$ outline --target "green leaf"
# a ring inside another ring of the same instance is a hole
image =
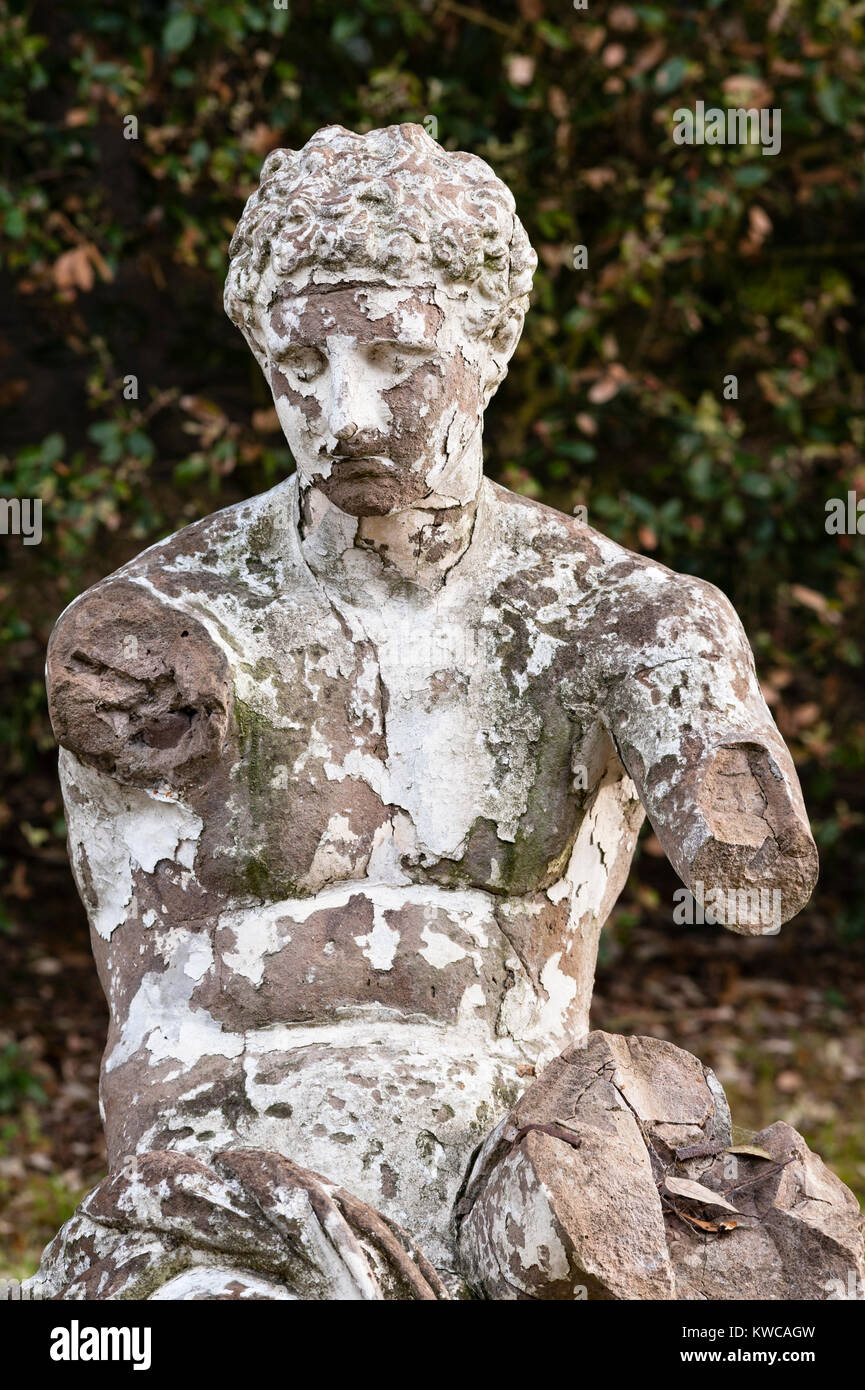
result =
[[[772,480],[764,474],[752,472],[746,472],[740,479],[742,490],[748,495],[760,498],[768,498],[773,494]]]
[[[728,497],[724,502],[722,506],[722,514],[728,525],[735,527],[741,526],[745,518],[745,510],[740,500],[736,497]]]
[[[654,81],[655,89],[662,94],[667,94],[679,88],[683,82],[687,69],[687,60],[680,57],[673,57],[656,70]]]
[[[55,432],[45,437],[40,448],[40,459],[43,464],[50,467],[64,456],[66,447],[64,437],[60,434]]]
[[[167,21],[163,29],[163,48],[170,53],[179,53],[188,47],[195,35],[197,19],[195,15],[188,11],[181,11],[172,15]]]
[[[539,21],[536,26],[537,33],[552,47],[561,51],[567,51],[571,46],[571,40],[566,30],[560,27],[545,21]]]
[[[656,6],[643,5],[635,6],[637,15],[643,24],[648,28],[652,30],[660,29],[665,27],[667,22],[667,15],[664,10]]]
[[[841,125],[844,119],[841,107],[842,85],[835,82],[827,81],[822,84],[818,85],[816,99],[821,113],[827,121],[834,125]]]
[[[769,178],[771,171],[766,165],[753,163],[741,166],[734,172],[734,181],[739,187],[752,188],[761,185]]]
[[[4,227],[7,235],[12,239],[19,240],[25,236],[27,228],[26,220],[20,208],[15,206],[8,211],[4,219]]]
[[[594,445],[584,440],[572,440],[559,443],[558,448],[561,453],[580,462],[587,463],[593,462],[598,454]]]
[[[200,455],[194,455],[176,465],[173,470],[173,476],[175,481],[182,484],[193,481],[207,472],[208,467],[206,459]]]

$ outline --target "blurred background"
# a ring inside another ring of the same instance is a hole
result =
[[[822,880],[809,908],[779,936],[758,940],[673,923],[675,877],[648,831],[602,947],[593,1024],[666,1037],[715,1066],[743,1128],[788,1119],[862,1197],[865,1191],[864,535],[826,534],[826,501],[865,493],[865,4],[830,0],[700,0],[700,4],[572,4],[571,0],[296,0],[250,3],[0,3],[0,496],[43,499],[43,543],[0,537],[0,1273],[32,1273],[43,1245],[104,1168],[96,1089],[106,1015],[71,874],[41,671],[55,617],[77,593],[177,526],[271,485],[292,469],[262,375],[220,306],[228,240],[265,155],[334,122],[360,131],[404,120],[423,122],[444,146],[479,153],[510,186],[540,259],[531,312],[508,378],[486,415],[486,468],[499,482],[565,510],[585,504],[590,522],[629,547],[720,585],[738,609],[753,645],[763,690],[796,761],[821,854]],[[671,137],[674,110],[705,104],[781,108],[782,150],[771,158],[753,146],[676,146]],[[724,377],[733,374],[739,396],[724,399]]]

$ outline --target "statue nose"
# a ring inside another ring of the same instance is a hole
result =
[[[357,432],[357,425],[349,423],[338,429],[335,433],[335,437],[341,441],[346,441],[352,438]]]

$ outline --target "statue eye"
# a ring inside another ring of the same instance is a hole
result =
[[[290,346],[284,352],[280,353],[277,359],[281,366],[288,369],[291,375],[299,381],[305,383],[312,381],[323,371],[325,360],[322,354],[318,349],[310,347]]]
[[[416,351],[394,343],[375,343],[369,352],[372,364],[380,370],[399,377],[407,375],[417,364],[419,355]]]

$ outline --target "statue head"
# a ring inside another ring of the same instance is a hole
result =
[[[459,505],[476,487],[480,453],[467,448],[480,432],[484,407],[503,378],[522,329],[536,257],[516,213],[512,195],[484,161],[471,154],[446,152],[419,125],[405,124],[358,135],[337,126],[321,129],[300,151],[274,150],[263,164],[260,186],[248,201],[231,244],[225,310],[243,332],[268,381],[303,486],[314,485],[353,516],[380,515],[406,507]]]

